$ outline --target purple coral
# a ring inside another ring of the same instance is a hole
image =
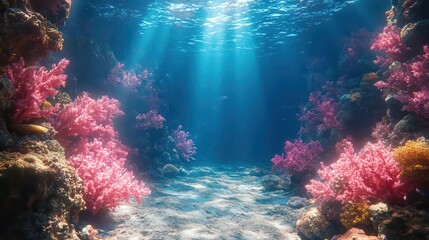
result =
[[[292,142],[286,140],[284,150],[286,152],[281,155],[275,155],[271,160],[274,165],[272,169],[273,170],[287,171],[289,174],[295,175],[310,171],[314,168],[316,161],[318,156],[323,150],[318,141],[312,141],[308,143],[304,143],[301,139],[299,139]]]
[[[151,129],[159,129],[163,128],[163,124],[166,120],[163,116],[159,114],[156,111],[152,110],[147,113],[143,114],[138,114],[136,117],[136,127],[139,128],[146,129],[144,130]]]
[[[319,131],[324,131],[332,129],[340,129],[341,125],[336,116],[339,107],[337,103],[333,99],[321,94],[321,92],[312,92],[309,97],[309,106],[302,109],[300,114],[297,119],[305,125],[301,128],[299,132],[300,134],[304,134],[315,128]]]
[[[182,125],[179,125],[177,129],[172,132],[172,136],[175,141],[175,147],[180,157],[181,158],[187,161],[194,160],[196,159],[193,157],[196,153],[196,149],[197,149],[192,139],[189,139],[190,134],[189,133],[182,130]]]

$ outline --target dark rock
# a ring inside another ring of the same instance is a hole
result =
[[[61,34],[55,25],[46,20],[43,16],[36,12],[27,11],[17,8],[10,8],[0,12],[0,67],[18,61],[22,56],[26,61],[26,63],[31,64],[39,60],[52,50],[57,51],[62,49],[63,43],[63,39]]]
[[[370,217],[373,224],[373,228],[377,230],[384,220],[391,215],[391,212],[389,206],[386,204],[381,202],[370,206],[369,209],[370,213]]]
[[[32,8],[37,12],[41,14],[52,23],[59,26],[64,25],[64,24],[67,19],[69,15],[72,3],[72,0],[29,0],[29,2]]]
[[[386,219],[382,222],[379,228],[379,238],[383,239],[396,240],[411,239],[416,240],[420,240],[429,239],[429,210],[420,210],[414,209],[408,206],[409,207],[401,208],[398,207],[394,208],[392,206],[392,214]]]
[[[402,119],[406,114],[406,113],[401,110],[402,106],[402,105],[397,99],[396,100],[392,94],[389,94],[385,99],[385,103],[387,104],[388,108],[388,115],[389,117],[392,122],[396,122]]]
[[[298,220],[296,226],[298,232],[301,233],[306,237],[310,239],[323,239],[327,237],[328,228],[330,227],[330,223],[316,207],[312,207],[307,211],[302,214],[302,215]]]
[[[264,187],[266,191],[272,191],[281,190],[286,191],[290,190],[291,186],[291,182],[290,177],[289,175],[282,175],[282,177],[280,177],[276,175],[270,175],[272,174],[264,176],[261,182]]]
[[[84,209],[83,192],[82,184],[75,171],[68,163],[64,156],[64,152],[58,142],[52,141],[23,140],[19,152],[0,152],[0,239],[78,239],[74,227],[78,219],[79,212]]]
[[[401,31],[401,38],[405,45],[417,51],[421,51],[423,46],[428,44],[429,42],[429,19],[425,19],[414,23],[409,23],[404,26]]]
[[[429,1],[425,0],[396,0],[392,2],[392,9],[387,13],[388,17],[388,21],[396,24],[397,26],[402,27],[407,24],[411,22],[415,22],[419,21],[423,19],[429,19]]]
[[[171,178],[176,177],[180,172],[180,171],[177,167],[172,164],[166,164],[162,169],[162,173],[164,177]]]
[[[336,201],[324,201],[321,206],[321,211],[323,214],[329,221],[338,222],[340,221],[340,217],[341,213],[342,205],[340,202]]]
[[[288,200],[287,205],[292,208],[297,209],[302,208],[308,205],[309,203],[308,199],[297,196],[293,196]]]

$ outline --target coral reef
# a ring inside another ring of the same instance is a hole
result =
[[[48,52],[52,50],[57,51],[62,49],[63,43],[63,39],[61,34],[53,23],[50,22],[38,12],[31,10],[33,9],[29,1],[19,0],[5,0],[0,3],[0,67],[16,62],[21,58],[24,58],[26,62],[31,64],[46,56]],[[46,1],[50,3],[55,1]]]
[[[78,212],[84,209],[81,180],[77,176],[75,170],[70,166],[65,158],[62,147],[54,140],[41,141],[31,137],[23,137],[16,140],[17,152],[0,152],[0,207],[1,217],[0,238],[5,239],[78,239],[74,227],[78,219]]]

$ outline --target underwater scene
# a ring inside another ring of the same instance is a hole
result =
[[[0,240],[138,240],[143,239],[166,240],[429,240],[429,0],[7,0],[1,0],[0,6]]]

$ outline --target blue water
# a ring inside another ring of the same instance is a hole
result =
[[[182,124],[192,135],[198,147],[198,162],[249,162],[266,165],[273,155],[281,150],[284,140],[295,138],[299,128],[296,116],[300,104],[307,102],[308,94],[314,86],[305,79],[310,57],[321,56],[332,65],[336,67],[343,39],[352,32],[364,28],[370,31],[379,29],[385,22],[384,12],[390,7],[388,1],[361,0],[286,0],[280,1],[234,0],[202,0],[142,1],[94,0],[74,2],[69,20],[63,30],[66,39],[64,55],[72,58],[71,71],[77,76],[79,89],[96,92],[108,72],[99,66],[113,64],[101,56],[108,50],[120,61],[129,66],[139,64],[153,71],[158,82],[163,86],[161,94],[166,106],[163,110],[172,125]],[[87,48],[75,53],[72,45],[80,41],[85,42]],[[99,52],[100,56],[86,55],[91,51]]]

